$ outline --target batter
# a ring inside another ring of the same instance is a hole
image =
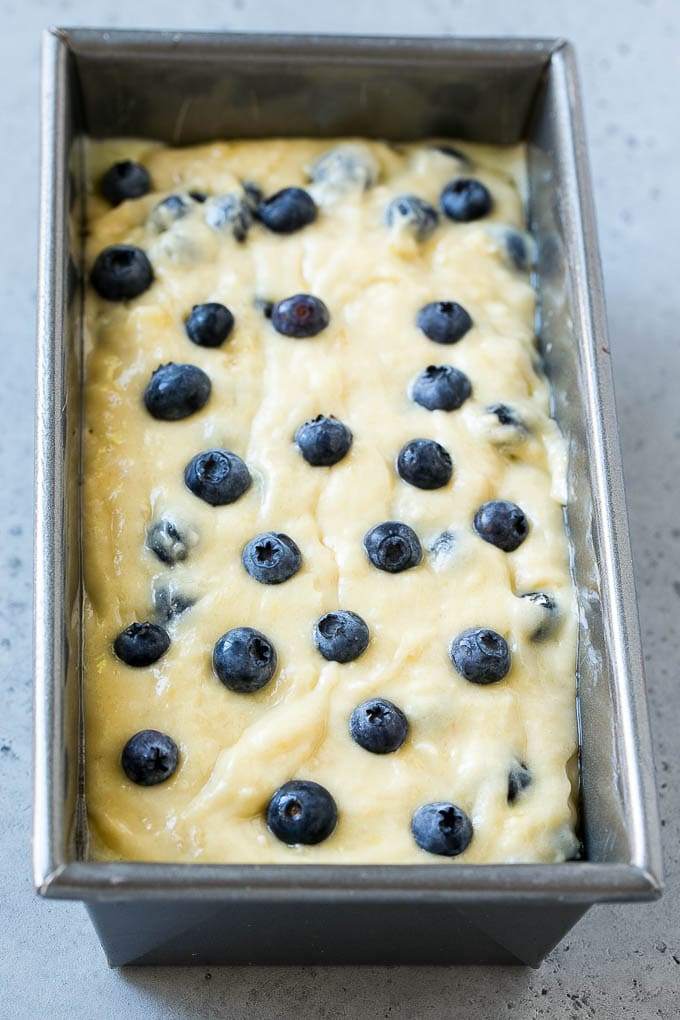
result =
[[[551,412],[535,344],[530,239],[523,234],[524,149],[472,146],[276,139],[175,149],[124,139],[90,145],[87,255],[84,513],[86,774],[92,859],[191,862],[426,863],[555,862],[574,856],[577,776],[575,681],[577,617],[564,524],[565,448]],[[243,661],[242,627],[256,631],[256,674]],[[356,616],[339,653],[336,613]],[[282,580],[260,579],[275,551]],[[140,254],[105,254],[119,244]],[[230,490],[223,488],[226,455]]]

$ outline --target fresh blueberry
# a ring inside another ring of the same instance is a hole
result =
[[[186,196],[178,194],[172,194],[157,204],[151,212],[149,218],[151,225],[161,232],[168,230],[176,221],[185,217],[189,212],[191,208],[191,203]]]
[[[420,542],[415,532],[407,525],[400,522],[386,521],[373,527],[364,537],[364,548],[371,563],[378,568],[390,573],[398,573],[416,566],[422,561],[422,550]]]
[[[507,643],[503,637],[493,630],[486,628],[472,628],[463,632],[452,640],[449,652],[455,668],[466,679],[477,684],[488,684],[497,682],[504,678],[510,669],[511,659]]]
[[[391,753],[399,749],[405,741],[408,731],[408,721],[402,710],[390,701],[380,698],[372,698],[356,707],[350,716],[349,729],[351,737],[360,747],[374,754],[384,754]]]
[[[397,458],[397,470],[400,477],[409,484],[425,490],[432,490],[441,488],[448,484],[452,476],[453,466],[450,455],[446,449],[434,440],[422,439],[414,439],[404,445]]]
[[[189,547],[188,542],[174,522],[168,519],[162,519],[152,523],[147,532],[147,546],[158,558],[164,564],[173,565],[187,558]]]
[[[153,591],[153,602],[158,618],[169,624],[172,620],[181,615],[195,604],[195,600],[188,597],[177,591],[172,586],[164,586]]]
[[[282,583],[292,577],[299,571],[302,561],[300,550],[295,542],[288,536],[282,533],[266,532],[252,539],[243,549],[242,562],[249,575],[261,583],[273,585]]]
[[[185,483],[192,493],[214,507],[232,503],[247,491],[251,484],[251,479],[248,469],[243,460],[231,451],[220,449],[213,449],[198,454],[190,461],[185,470]]]
[[[526,242],[523,236],[519,231],[513,230],[509,230],[506,235],[505,240],[508,255],[515,268],[521,271],[526,271],[529,265],[529,255]]]
[[[548,637],[554,629],[559,615],[559,609],[556,599],[551,595],[543,591],[527,592],[520,597],[527,599],[544,611],[545,617],[531,636],[532,640],[537,641],[541,641]]]
[[[273,795],[268,806],[266,818],[268,827],[275,837],[287,845],[316,845],[329,837],[336,827],[338,814],[336,804],[330,793],[321,785],[309,780],[293,780],[282,785]]]
[[[511,769],[508,776],[507,802],[512,805],[521,793],[532,783],[532,776],[530,771],[524,763],[516,763]]]
[[[231,334],[234,324],[234,317],[230,310],[222,304],[215,302],[209,302],[204,304],[194,305],[190,314],[185,323],[185,330],[190,340],[198,346],[213,348],[220,346]]]
[[[168,780],[176,771],[179,759],[179,751],[176,743],[168,735],[156,730],[142,730],[130,738],[124,746],[121,756],[121,766],[130,781],[143,786],[153,786]]]
[[[113,646],[116,656],[123,662],[130,666],[137,667],[145,667],[151,665],[163,656],[170,646],[170,638],[165,629],[151,622],[138,623],[134,621],[116,637]]]
[[[101,184],[101,191],[104,196],[112,205],[116,206],[127,199],[132,199],[140,197],[148,193],[151,187],[151,181],[147,170],[139,163],[129,160],[124,160],[113,164],[102,177]]]
[[[236,193],[228,193],[211,199],[206,202],[204,216],[206,224],[213,229],[227,234],[231,233],[237,242],[244,242],[253,222],[253,212],[246,196]]]
[[[401,195],[392,200],[387,207],[385,214],[385,222],[389,228],[398,230],[403,229],[408,231],[419,241],[425,241],[436,229],[440,219],[437,212],[426,200],[414,195]]]
[[[412,386],[411,393],[413,401],[429,410],[437,410],[452,411],[457,409],[471,396],[472,390],[468,377],[461,371],[449,365],[442,365],[438,366],[430,365],[417,377]]]
[[[130,245],[114,245],[104,249],[96,258],[91,273],[91,283],[96,292],[105,299],[111,301],[122,301],[132,299],[140,295],[150,287],[153,281],[153,270],[146,254],[140,248]]]
[[[423,805],[416,811],[412,819],[412,834],[418,846],[429,853],[450,857],[458,856],[466,850],[473,837],[473,825],[468,815],[452,802],[432,802]]]
[[[482,539],[506,552],[511,552],[518,548],[527,537],[529,526],[525,513],[515,504],[506,500],[492,500],[483,504],[476,513],[473,524],[475,530]]]
[[[440,199],[441,208],[447,217],[458,222],[470,222],[485,216],[490,212],[492,204],[490,193],[483,183],[473,178],[459,178],[447,184],[442,193]]]
[[[282,234],[290,234],[301,229],[315,220],[317,216],[317,207],[309,193],[298,187],[289,187],[281,190],[261,202],[258,207],[258,218],[271,231]]]
[[[171,362],[157,368],[153,373],[144,393],[144,403],[149,413],[156,419],[170,421],[183,419],[202,409],[208,401],[211,390],[211,382],[206,373],[196,366],[187,364],[176,364]]]
[[[314,183],[337,193],[343,193],[355,188],[365,190],[376,183],[378,176],[378,166],[369,151],[351,143],[343,144],[326,151],[315,161],[310,170],[310,177]]]
[[[343,423],[332,416],[319,415],[299,426],[294,435],[294,440],[305,460],[312,466],[332,466],[342,460],[347,454],[351,446],[353,437],[350,429]]]
[[[473,323],[469,314],[461,305],[452,301],[442,301],[426,304],[418,313],[416,320],[416,325],[430,340],[442,344],[451,344],[461,340],[472,327]]]
[[[436,558],[444,558],[449,556],[453,553],[456,543],[455,535],[451,532],[446,530],[439,534],[429,546],[430,553]]]
[[[356,659],[366,650],[369,642],[369,630],[363,619],[356,613],[344,609],[324,614],[315,625],[314,636],[316,647],[326,660],[342,663],[347,663]]]
[[[190,198],[197,203],[202,204],[207,200],[207,193],[202,191],[194,190],[190,190],[188,193]]]
[[[436,145],[433,149],[445,155],[463,162],[467,163],[468,159],[464,153],[455,147],[448,145]]]
[[[258,631],[248,627],[237,627],[224,634],[216,643],[213,653],[213,668],[219,680],[230,690],[240,693],[252,693],[264,687],[274,676],[277,666],[277,653],[271,641]]]
[[[315,336],[328,326],[330,319],[329,311],[323,301],[315,296],[301,293],[285,298],[274,305],[271,314],[271,322],[277,332],[288,337],[297,338],[307,338]]]
[[[500,403],[490,405],[486,408],[486,412],[490,414],[494,414],[497,418],[500,425],[512,427],[519,429],[525,429],[525,425],[518,416],[516,411],[507,405]]]

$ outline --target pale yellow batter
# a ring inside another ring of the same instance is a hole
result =
[[[371,187],[310,188],[320,208],[317,222],[287,237],[254,226],[244,244],[205,223],[206,203],[162,231],[148,216],[165,195],[197,189],[218,196],[253,180],[267,195],[292,184],[310,189],[306,168],[335,142],[316,140],[269,140],[214,144],[178,150],[130,140],[91,145],[88,266],[106,245],[126,242],[146,250],[156,282],[136,300],[112,304],[87,289],[84,500],[86,772],[92,858],[220,862],[446,863],[416,847],[409,827],[414,810],[426,801],[453,801],[471,816],[475,837],[457,862],[559,861],[574,855],[576,753],[575,678],[577,619],[563,519],[565,453],[561,437],[549,414],[549,388],[535,369],[534,296],[528,277],[505,257],[502,225],[523,226],[524,150],[463,146],[495,202],[490,216],[467,224],[445,219],[425,242],[384,226],[384,210],[393,197],[411,192],[437,205],[443,186],[470,170],[429,146],[358,142],[377,181]],[[274,790],[293,777],[323,784],[337,801],[339,820],[333,836],[317,846],[287,848],[267,830],[263,814]],[[231,693],[214,676],[210,658],[217,638],[237,625],[255,627],[274,641],[280,665],[273,681],[256,695]],[[212,380],[212,395],[203,410],[181,421],[156,421],[146,411],[141,397],[153,370],[169,361],[199,365]],[[168,626],[172,647],[154,666],[134,670],[113,656],[112,641],[132,621],[154,620],[153,592],[167,588],[196,602]],[[230,449],[245,460],[254,482],[234,504],[212,508],[184,487],[183,468],[195,454],[211,447]],[[502,682],[483,687],[467,681],[454,670],[447,652],[450,639],[472,625],[491,627],[508,639],[513,668]],[[351,740],[347,722],[354,707],[372,695],[391,699],[405,712],[411,728],[405,744],[394,754],[371,755]],[[181,749],[175,777],[155,787],[134,786],[120,768],[121,749],[131,735],[146,727],[168,732]],[[245,573],[240,553],[250,538],[269,529],[290,535],[302,550],[303,569],[283,585],[263,586]],[[424,547],[422,564],[392,576],[369,564],[361,542],[369,527],[389,518],[412,525]],[[361,614],[372,632],[368,651],[348,665],[325,661],[313,645],[313,626],[321,614],[341,608]],[[320,413],[334,414],[351,428],[355,440],[347,457],[332,468],[310,468],[291,440],[298,425]],[[454,477],[442,490],[424,491],[400,481],[393,464],[402,444],[415,437],[435,438],[453,457]],[[312,340],[287,339],[276,332],[255,301],[277,301],[300,291],[321,297],[330,311],[330,326]],[[474,394],[459,410],[430,412],[409,399],[408,384],[429,364],[451,364],[468,374]],[[477,507],[496,497],[516,502],[530,518],[529,537],[509,555],[480,539],[471,528]],[[434,300],[456,300],[471,314],[475,327],[455,346],[433,344],[414,325],[418,309]],[[95,188],[104,169],[122,157],[140,160],[150,172],[154,192],[112,208]],[[182,325],[194,303],[225,303],[236,317],[231,339],[215,350],[190,343]],[[148,524],[166,515],[181,523],[192,539],[186,559],[169,568],[145,547]],[[546,610],[519,595],[539,590],[551,593],[560,605],[559,623],[548,637],[534,640]],[[527,764],[534,780],[512,805],[508,803],[508,772],[518,761]],[[529,432],[504,427],[485,408],[499,402],[516,408]],[[453,547],[429,551],[444,530],[454,534]]]

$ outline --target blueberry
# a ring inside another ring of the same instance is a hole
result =
[[[252,693],[264,687],[274,676],[277,666],[277,655],[273,644],[261,632],[249,627],[237,627],[224,634],[215,645],[213,653],[213,668],[219,680],[230,690],[240,693]]]
[[[299,571],[302,561],[300,550],[295,542],[288,536],[282,533],[266,532],[252,539],[243,549],[242,562],[249,575],[261,583],[273,585],[285,582]]]
[[[185,612],[195,604],[195,600],[188,597],[175,590],[171,587],[161,587],[154,591],[153,596],[154,607],[158,617],[164,622],[168,623]]]
[[[145,667],[151,665],[163,656],[170,646],[170,638],[165,629],[151,622],[138,623],[134,621],[116,637],[113,646],[116,656],[127,665],[135,667]]]
[[[509,230],[506,235],[505,240],[508,255],[515,268],[521,271],[526,271],[529,265],[529,255],[526,242],[521,233],[515,230]]]
[[[364,548],[371,563],[378,568],[390,573],[398,573],[416,566],[422,561],[422,550],[420,542],[415,532],[407,525],[400,522],[388,521],[374,526],[364,537]]]
[[[176,743],[168,735],[156,730],[142,730],[130,738],[124,746],[121,756],[121,766],[130,781],[143,786],[153,786],[168,780],[176,771],[179,759],[179,751]]]
[[[332,416],[319,415],[299,426],[294,435],[294,440],[305,460],[312,466],[332,466],[342,460],[347,454],[351,446],[353,438],[351,430],[343,423]]]
[[[116,206],[127,199],[132,199],[140,197],[148,193],[151,187],[151,181],[147,170],[139,163],[129,160],[124,160],[113,164],[102,177],[100,186],[102,194],[112,205]]]
[[[445,530],[439,534],[429,546],[429,551],[435,559],[443,560],[451,556],[455,550],[456,542],[455,536],[452,532]]]
[[[360,747],[374,754],[384,754],[391,753],[399,749],[405,741],[408,731],[408,721],[402,710],[388,700],[380,698],[374,698],[366,701],[355,708],[350,718],[349,729],[351,737]]]
[[[482,539],[506,552],[511,552],[518,548],[526,539],[529,528],[526,516],[519,506],[509,501],[503,500],[493,500],[483,504],[476,513],[473,524],[475,530]]]
[[[458,856],[466,850],[473,837],[473,827],[468,815],[452,802],[432,802],[422,805],[413,815],[411,827],[414,840],[420,848],[430,853],[450,857]]]
[[[260,311],[266,319],[271,319],[275,305],[274,301],[258,296],[253,299],[253,305],[257,311]]]
[[[197,203],[202,204],[206,201],[208,196],[205,192],[196,190],[190,190],[188,193],[190,198]]]
[[[310,177],[315,184],[329,188],[338,193],[346,192],[354,188],[364,190],[376,183],[378,175],[378,166],[369,151],[350,143],[343,144],[326,151],[315,161],[310,170]]]
[[[520,597],[525,598],[545,611],[545,618],[531,635],[532,640],[537,641],[541,641],[548,637],[554,629],[558,619],[559,611],[556,599],[551,595],[542,591],[527,592]]]
[[[147,532],[147,546],[158,558],[164,564],[173,565],[187,558],[189,546],[187,541],[175,523],[168,519],[162,519],[151,524]]]
[[[493,630],[486,628],[471,628],[458,635],[451,643],[449,653],[455,668],[466,679],[477,684],[488,684],[497,682],[504,678],[510,669],[511,659],[507,643],[503,637]]]
[[[511,426],[518,429],[525,429],[526,427],[517,414],[515,410],[507,405],[500,403],[490,405],[486,408],[486,412],[490,414],[494,414],[497,418],[500,425],[507,426]]]
[[[309,780],[293,780],[282,785],[273,795],[268,805],[266,818],[269,829],[276,838],[289,845],[315,845],[327,839],[335,829],[337,822],[337,806],[331,794],[321,785]]]
[[[95,260],[90,277],[92,286],[99,295],[108,301],[122,301],[132,299],[140,295],[150,287],[153,281],[153,270],[146,254],[140,248],[130,245],[114,245],[104,249]]]
[[[532,783],[532,776],[530,771],[524,763],[516,763],[509,772],[508,779],[507,802],[512,805],[521,793]]]
[[[397,458],[397,471],[401,478],[408,483],[421,489],[430,490],[441,488],[448,484],[452,476],[453,468],[451,457],[447,450],[434,440],[422,439],[414,439],[404,445]]]
[[[242,182],[242,186],[245,198],[254,216],[255,215],[258,207],[264,198],[262,190],[255,183],[246,180]]]
[[[169,229],[176,221],[185,217],[189,212],[191,208],[191,203],[186,196],[178,194],[172,194],[157,204],[151,212],[149,217],[149,221],[158,231],[163,232]]]
[[[416,320],[416,325],[432,341],[443,344],[451,344],[461,340],[472,327],[473,323],[469,313],[458,303],[451,301],[440,301],[427,304],[419,311]]]
[[[447,217],[458,222],[470,222],[485,216],[490,212],[492,204],[490,193],[483,183],[473,178],[459,178],[447,184],[442,193],[440,199],[441,208]]]
[[[356,659],[363,654],[369,643],[369,630],[363,619],[356,613],[344,609],[324,614],[315,625],[314,636],[316,647],[326,660],[342,663],[347,663]]]
[[[289,187],[281,190],[261,202],[258,207],[258,218],[270,230],[277,233],[288,234],[298,231],[315,220],[317,216],[317,207],[309,193],[298,187]]]
[[[198,346],[213,348],[220,346],[231,334],[234,324],[234,317],[230,310],[222,304],[215,302],[209,302],[204,304],[194,305],[190,314],[185,323],[185,330],[190,340]]]
[[[170,421],[183,419],[202,409],[208,401],[211,390],[211,382],[206,373],[196,366],[185,364],[176,364],[171,362],[157,368],[153,373],[144,393],[144,401],[147,411],[156,419]]]
[[[323,301],[315,296],[301,293],[285,298],[274,305],[271,314],[272,325],[280,334],[294,338],[307,338],[315,336],[328,326],[330,319],[329,311]]]
[[[385,221],[388,227],[396,229],[404,229],[410,232],[419,241],[423,241],[435,231],[439,222],[438,212],[426,201],[418,196],[410,195],[401,195],[392,200],[387,207],[385,215]]]
[[[204,216],[206,224],[213,229],[226,233],[231,233],[235,240],[239,242],[245,241],[253,221],[253,212],[245,196],[235,193],[230,193],[213,198],[206,202]]]
[[[430,365],[417,377],[412,386],[411,393],[414,402],[429,410],[437,410],[452,411],[457,409],[471,396],[472,388],[468,377],[461,371],[449,365],[442,365],[438,366]]]
[[[437,145],[432,148],[445,155],[463,162],[467,163],[468,159],[464,153],[455,147],[448,145]]]
[[[232,503],[247,491],[251,484],[251,478],[247,467],[241,458],[232,452],[221,449],[213,449],[198,454],[190,461],[185,470],[185,483],[192,493],[214,507]]]

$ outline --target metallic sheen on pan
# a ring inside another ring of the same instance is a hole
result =
[[[561,40],[495,40],[242,35],[54,29],[45,34],[43,69],[41,234],[37,363],[35,605],[35,762],[34,881],[41,895],[85,900],[111,963],[537,963],[591,905],[605,901],[654,899],[661,891],[660,835],[600,267],[573,49]],[[554,391],[555,413],[570,444],[568,517],[580,606],[579,688],[582,744],[581,816],[586,860],[552,865],[281,866],[117,863],[88,862],[86,817],[82,795],[83,726],[81,705],[79,486],[80,457],[81,297],[76,281],[81,258],[79,238],[71,235],[69,208],[77,211],[82,180],[79,139],[85,133],[100,137],[131,135],[180,144],[232,136],[356,134],[401,139],[444,136],[503,143],[529,139],[529,219],[537,240],[541,351]]]

